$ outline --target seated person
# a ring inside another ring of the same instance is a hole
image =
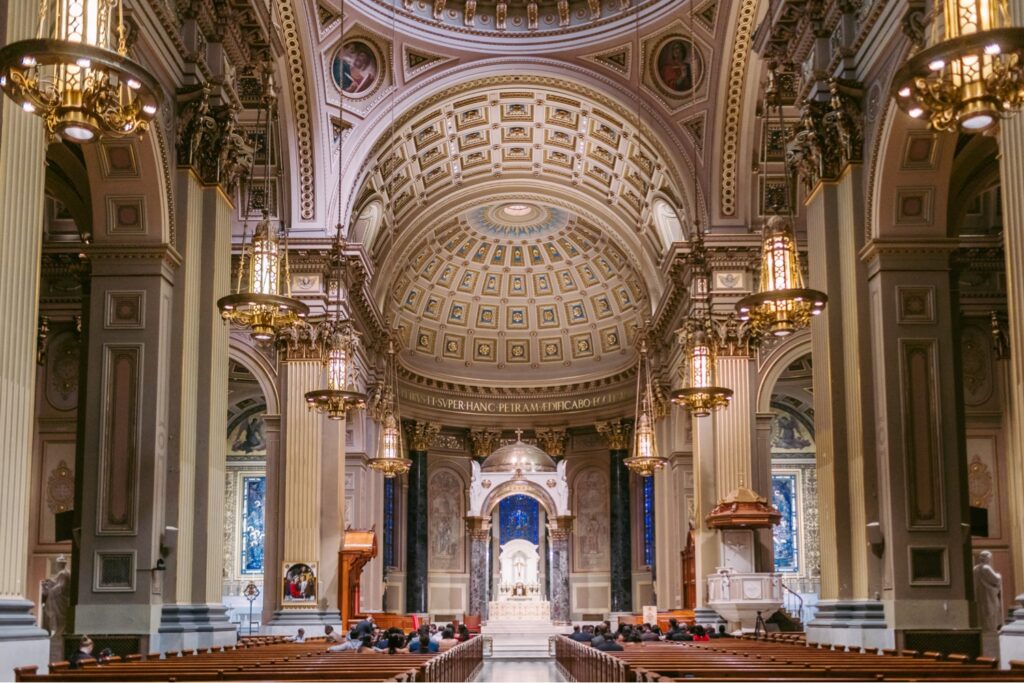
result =
[[[360,638],[365,635],[371,635],[375,629],[375,624],[372,616],[368,616],[367,618],[357,623],[354,629]]]
[[[735,636],[728,632],[724,624],[720,624],[718,627],[717,634],[715,634],[715,638],[731,638]]]
[[[596,649],[603,651],[624,651],[623,646],[612,637],[607,627],[602,624],[598,629],[598,635],[591,641],[591,645]]]
[[[674,618],[670,618],[669,623],[669,629],[666,635],[666,640],[680,642],[692,641],[693,637],[689,633],[685,624],[681,624]]]
[[[468,627],[464,624],[460,624],[459,629],[458,638],[460,642],[464,642],[471,639],[472,635],[469,631]]]
[[[573,633],[568,636],[571,640],[579,642],[590,642],[594,636],[588,634],[581,630],[581,627],[578,625],[574,625],[573,629]]]
[[[386,650],[387,654],[409,653],[409,650],[406,646],[406,640],[403,634],[399,631],[398,633],[389,633]]]
[[[643,642],[655,642],[660,641],[660,629],[656,626],[652,626],[649,624],[645,624],[640,635],[640,640]]]
[[[357,640],[358,646],[355,651],[358,654],[380,654],[378,650],[373,647],[373,643],[372,636],[368,635],[363,635],[361,639]]]
[[[692,631],[692,641],[709,641],[710,639],[705,630],[703,626],[699,625],[695,625]]]
[[[340,643],[344,642],[344,638],[341,634],[334,630],[333,626],[329,625],[325,625],[324,630],[325,636],[327,641],[333,643]]]
[[[441,639],[438,644],[438,652],[444,652],[454,647],[460,642],[455,638],[453,628],[448,627],[443,630]]]
[[[305,643],[305,630],[302,628],[298,628],[296,635],[292,639],[293,642],[298,643]]]
[[[94,644],[91,638],[87,635],[83,635],[79,642],[78,650],[73,654],[69,660],[69,669],[77,669],[81,667],[84,660],[93,659],[92,655]]]
[[[439,645],[431,639],[429,635],[416,635],[409,644],[408,649],[408,653],[434,653],[438,652]]]

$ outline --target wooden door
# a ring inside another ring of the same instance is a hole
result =
[[[696,594],[697,586],[694,530],[691,528],[688,533],[686,545],[684,549],[681,553],[682,575],[682,589],[683,609],[696,609]]]

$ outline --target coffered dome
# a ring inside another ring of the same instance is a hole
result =
[[[394,285],[392,295],[406,351],[402,360],[422,374],[461,377],[469,381],[500,378],[510,385],[527,378],[514,375],[515,369],[528,370],[531,381],[575,381],[617,372],[634,363],[631,343],[649,300],[644,284],[619,247],[599,230],[568,210],[531,200],[516,200],[478,206],[465,211],[453,221],[427,234],[412,252],[412,258]]]

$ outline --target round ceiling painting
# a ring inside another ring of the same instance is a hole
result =
[[[482,206],[471,210],[466,217],[470,226],[483,235],[500,238],[519,239],[547,236],[564,228],[569,222],[569,215],[565,210],[526,202],[509,202]]]

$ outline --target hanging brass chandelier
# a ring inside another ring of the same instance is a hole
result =
[[[790,221],[786,217],[776,215],[769,218],[764,225],[761,258],[761,271],[758,291],[737,301],[737,311],[741,320],[750,322],[752,334],[759,338],[768,334],[782,338],[809,325],[812,316],[820,314],[828,300],[824,293],[805,287],[800,266],[798,250]]]
[[[127,36],[123,13],[123,0],[40,0],[38,30],[35,38],[15,42],[0,48],[0,88],[24,110],[42,118],[49,133],[80,143],[90,142],[102,135],[121,136],[145,133],[156,114],[163,95],[158,82],[147,70],[127,57]]]
[[[960,130],[967,133],[976,133],[992,127],[999,118],[1008,116],[1024,106],[1024,29],[1013,23],[1006,0],[934,0],[934,6],[930,13],[931,25],[924,47],[910,58],[894,76],[892,92],[899,106],[910,116],[928,121],[933,128],[940,130]]]
[[[684,348],[683,388],[672,393],[671,398],[673,402],[687,409],[695,417],[707,417],[714,411],[729,405],[733,395],[733,390],[717,385],[717,359],[716,348],[711,330],[704,324],[697,324],[681,331],[680,338]]]
[[[336,316],[319,324],[317,337],[320,341],[322,352],[322,360],[326,373],[326,388],[305,393],[308,408],[326,415],[330,420],[343,420],[351,409],[365,407],[366,395],[358,391],[355,380],[355,357],[359,345],[358,334],[349,321]]]
[[[375,416],[379,424],[379,431],[376,455],[368,461],[369,467],[382,472],[385,478],[391,478],[406,473],[410,469],[412,462],[405,454],[398,401],[397,384],[397,367],[395,343],[393,339],[389,339],[383,382],[378,399],[374,407]]]
[[[277,229],[270,220],[268,206],[272,189],[270,183],[270,162],[274,131],[276,98],[272,80],[268,77],[260,115],[265,117],[264,139],[266,167],[263,179],[261,217],[254,230],[251,243],[246,245],[247,228],[243,233],[243,244],[235,291],[217,301],[223,320],[238,327],[249,329],[251,337],[258,342],[268,342],[284,329],[296,325],[308,315],[308,306],[291,296],[287,238],[281,242]],[[250,186],[245,214],[247,218],[253,210],[254,196]],[[243,289],[243,280],[248,288]]]
[[[653,385],[650,370],[646,339],[641,337],[638,364],[637,385],[636,420],[634,432],[634,447],[632,456],[624,460],[624,464],[633,472],[642,477],[651,477],[656,471],[665,467],[667,459],[659,455],[654,428],[655,418],[655,405]]]

